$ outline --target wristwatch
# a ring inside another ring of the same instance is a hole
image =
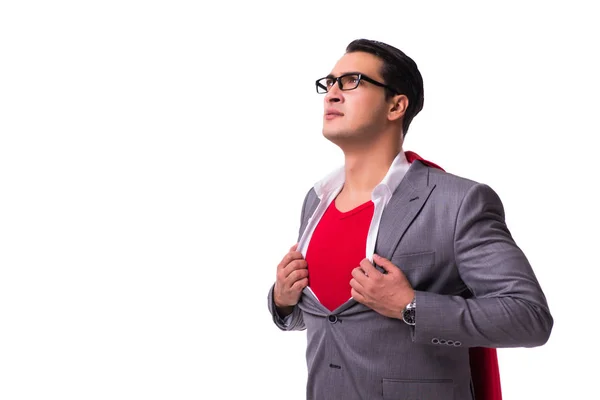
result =
[[[416,322],[416,296],[402,311],[401,316],[403,321],[407,324],[413,326],[415,326]]]

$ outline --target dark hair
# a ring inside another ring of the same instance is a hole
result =
[[[358,39],[351,42],[346,49],[346,53],[359,52],[364,52],[372,54],[383,60],[383,65],[381,73],[385,83],[396,91],[396,93],[386,88],[386,98],[390,98],[397,94],[404,94],[408,97],[409,105],[404,116],[403,123],[403,131],[405,136],[413,118],[422,110],[424,101],[423,79],[414,61],[400,50],[392,46],[382,42],[365,39]]]

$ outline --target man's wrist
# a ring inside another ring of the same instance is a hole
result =
[[[282,319],[293,313],[294,306],[290,306],[280,307],[276,305],[275,304],[275,308],[278,315]]]
[[[278,315],[280,318],[284,318],[289,315],[293,313],[294,306],[282,306],[278,304],[277,297],[274,291],[273,296],[273,305],[275,306],[275,310]]]

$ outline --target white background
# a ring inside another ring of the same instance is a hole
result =
[[[502,196],[511,233],[528,256],[547,296],[556,323],[549,343],[536,349],[499,349],[504,399],[593,398],[597,392],[598,326],[598,240],[596,144],[599,131],[598,21],[593,2],[417,2],[263,2],[123,1],[3,1],[0,6],[0,399],[304,399],[306,332],[281,332],[271,323],[266,294],[275,277],[275,266],[296,239],[303,196],[313,183],[342,162],[341,152],[321,136],[322,98],[315,93],[314,80],[327,74],[351,40],[363,37],[387,42],[403,50],[417,62],[425,80],[425,108],[412,123],[404,148],[442,165],[447,171],[489,184]]]

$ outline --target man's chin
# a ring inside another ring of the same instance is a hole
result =
[[[340,131],[326,130],[324,129],[322,133],[325,138],[334,144],[341,147],[347,142],[352,141],[351,136],[345,131]]]
[[[323,129],[322,133],[324,137],[328,140],[333,141],[335,141],[336,138],[340,136],[339,132],[334,131],[325,129]]]
[[[327,139],[332,140],[336,138],[344,138],[348,134],[344,131],[330,129],[326,129],[324,128],[322,132],[323,136]]]

